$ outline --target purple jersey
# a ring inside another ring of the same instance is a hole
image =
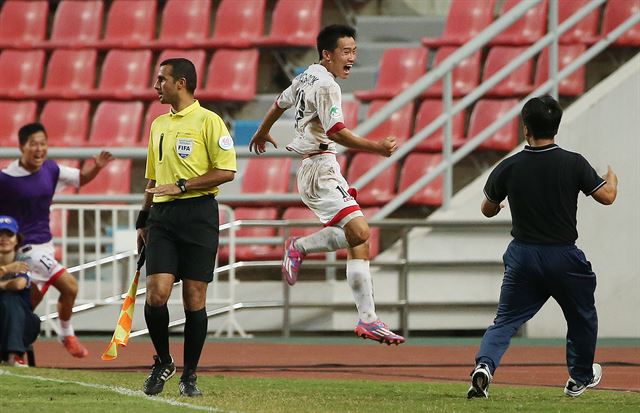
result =
[[[13,170],[18,168],[24,171],[15,161],[8,168],[0,172],[0,214],[14,217],[19,222],[20,232],[25,236],[23,244],[44,244],[52,239],[49,224],[50,208],[55,190],[60,176],[60,168],[54,160],[46,160],[38,171],[29,174],[13,173]]]

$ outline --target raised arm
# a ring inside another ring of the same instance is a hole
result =
[[[107,151],[103,151],[98,155],[93,156],[94,163],[92,164],[85,163],[85,164],[80,172],[80,186],[84,185],[94,179],[97,175],[101,169],[114,159],[111,153]]]
[[[368,140],[357,135],[347,128],[343,128],[329,137],[330,139],[339,144],[348,148],[366,151],[376,153],[386,157],[390,157],[397,148],[396,140],[392,137],[388,137],[378,141],[374,141]]]
[[[269,142],[277,149],[277,144],[270,134],[270,130],[273,125],[282,115],[287,110],[277,106],[275,103],[266,114],[260,126],[255,133],[249,144],[249,150],[254,152],[259,155],[260,154],[266,152],[266,143]]]
[[[604,205],[611,205],[615,201],[617,194],[617,190],[618,180],[617,176],[612,169],[611,166],[608,166],[608,172],[602,177],[605,179],[606,183],[593,193],[592,196],[596,201]]]

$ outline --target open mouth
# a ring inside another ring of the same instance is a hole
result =
[[[346,74],[349,74],[353,66],[353,64],[348,64],[344,66],[343,69]]]

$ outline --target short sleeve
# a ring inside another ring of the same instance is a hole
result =
[[[319,88],[316,95],[316,107],[319,120],[327,136],[329,136],[337,132],[345,127],[341,104],[341,93],[338,84],[333,84],[328,86]]]
[[[487,199],[492,202],[498,204],[504,200],[507,196],[506,173],[505,174],[506,169],[503,163],[501,163],[492,171],[488,178],[484,188],[484,193]]]
[[[59,168],[59,174],[58,185],[66,186],[71,186],[77,189],[80,185],[80,169],[58,164]]]
[[[156,164],[154,148],[154,141],[153,137],[154,135],[153,131],[155,122],[154,120],[151,127],[148,145],[147,152],[147,156],[145,174],[145,178],[152,180],[156,180],[155,165]]]
[[[591,195],[607,182],[603,178],[599,176],[595,170],[583,156],[578,154],[578,159],[576,167],[578,186],[580,190],[587,196]]]
[[[207,119],[206,139],[206,143],[208,150],[210,164],[216,169],[233,171],[237,171],[236,162],[236,155],[233,140],[227,128],[222,119],[218,116],[214,116]]]
[[[293,90],[293,83],[279,95],[275,103],[278,108],[283,109],[287,109],[291,107],[295,104],[295,98]]]

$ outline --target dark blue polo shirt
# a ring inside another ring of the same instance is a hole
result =
[[[606,183],[582,155],[562,149],[555,144],[551,144],[540,147],[527,146],[520,152],[500,162],[491,173],[484,188],[485,195],[491,202],[499,203],[508,197],[512,218],[512,235],[516,240],[528,243],[545,244],[573,244],[578,237],[576,226],[577,196],[580,191],[589,196]]]

